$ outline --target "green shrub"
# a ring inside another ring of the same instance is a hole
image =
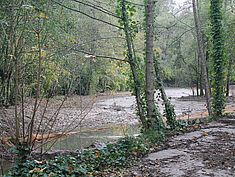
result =
[[[36,161],[38,160],[28,160],[15,166],[5,177],[15,177],[19,176],[24,177],[38,177],[40,176],[45,177],[49,176],[52,177],[61,176],[59,177],[68,176],[84,176],[88,174],[92,174],[98,172],[109,169],[123,168],[127,166],[132,162],[140,157],[144,156],[148,151],[148,144],[143,138],[139,137],[126,137],[113,144],[107,144],[107,146],[101,149],[90,149],[82,151],[79,155],[75,157],[69,156],[56,157],[52,160]]]

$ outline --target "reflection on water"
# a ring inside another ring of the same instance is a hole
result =
[[[121,125],[119,126],[113,126],[105,128],[101,128],[92,130],[83,131],[79,133],[71,135],[68,136],[60,139],[53,145],[52,150],[76,150],[85,148],[90,146],[96,142],[100,142],[104,143],[119,139],[120,138],[127,136],[135,136],[139,134],[140,132],[138,125]],[[46,146],[49,147],[49,144]]]

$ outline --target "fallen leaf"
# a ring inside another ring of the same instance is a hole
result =
[[[42,172],[47,168],[41,168],[43,169],[39,168],[34,168],[34,169],[29,171],[29,173],[38,173]]]
[[[208,136],[208,132],[203,132],[202,135],[204,136]]]

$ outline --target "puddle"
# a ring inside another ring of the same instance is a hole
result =
[[[68,136],[60,139],[54,144],[51,150],[79,150],[90,146],[94,144],[95,143],[105,143],[120,139],[121,138],[127,136],[136,136],[140,133],[139,126],[137,125],[129,125],[123,126],[125,125],[119,125],[121,126],[116,126],[91,130],[83,131],[79,133],[71,135]],[[49,143],[45,149],[49,147],[50,145]]]

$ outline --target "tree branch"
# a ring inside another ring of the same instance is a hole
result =
[[[89,2],[89,3],[82,2],[78,0],[72,0],[72,1],[82,4],[86,6],[88,6],[92,8],[102,12],[106,14],[110,15],[116,18],[121,19],[121,17],[120,17],[108,10],[100,6],[93,4]]]
[[[116,25],[100,19],[93,17],[92,16],[85,13],[79,10],[72,8],[71,8],[60,3],[56,1],[52,0],[53,2],[65,8],[70,10],[84,15],[88,17],[97,21],[99,21],[114,27],[121,29],[124,29],[121,27]]]
[[[82,53],[89,55],[91,55],[95,57],[96,58],[102,58],[114,60],[125,62],[130,62],[128,60],[124,59],[122,59],[114,57],[101,55],[97,55],[83,50],[76,49],[72,49],[72,50]]]
[[[172,45],[177,41],[185,34],[190,31],[194,29],[195,28],[191,28],[191,29],[185,31],[179,36],[174,40],[171,42],[172,43],[168,45],[167,48],[171,46]]]

